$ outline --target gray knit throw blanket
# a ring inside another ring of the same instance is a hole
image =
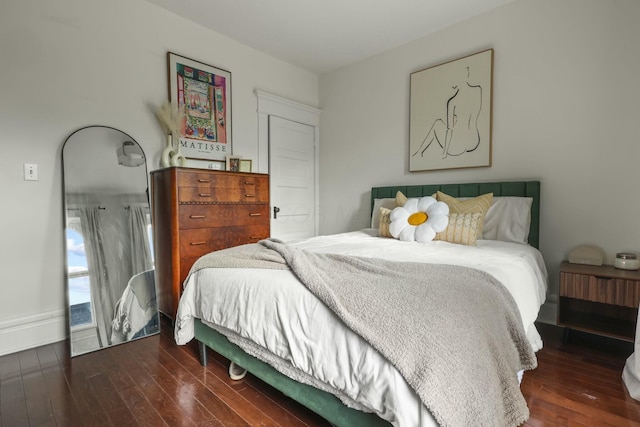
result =
[[[516,303],[506,288],[489,274],[471,268],[441,264],[401,263],[377,259],[318,253],[297,249],[274,239],[209,253],[194,264],[192,272],[206,267],[290,269],[307,288],[333,311],[345,324],[379,351],[400,372],[441,426],[518,426],[528,419],[529,411],[519,386],[517,371],[535,369],[537,363],[535,355],[527,339]]]

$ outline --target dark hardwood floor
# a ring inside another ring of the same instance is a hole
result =
[[[228,379],[226,360],[210,351],[210,364],[205,369],[198,363],[197,345],[177,346],[173,341],[169,322],[163,321],[162,334],[70,359],[65,341],[0,357],[0,423],[2,427],[25,426],[286,426],[329,426],[324,420],[250,375],[237,383]],[[621,379],[621,372],[626,358],[633,349],[631,344],[612,340],[594,339],[590,336],[576,333],[567,345],[561,344],[562,332],[560,328],[547,325],[538,325],[546,345],[538,354],[539,368],[524,375],[522,389],[531,410],[531,417],[525,426],[640,426],[640,403],[628,396]]]
[[[543,338],[544,348],[537,353],[538,366],[536,370],[525,373],[521,388],[529,406],[531,415],[525,426],[585,426],[594,427],[617,426],[640,426],[640,403],[629,396],[621,377],[626,359],[633,351],[633,343],[598,337],[591,335],[572,331],[571,338],[567,344],[562,344],[562,328],[539,323],[538,328]]]

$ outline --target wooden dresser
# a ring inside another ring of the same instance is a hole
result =
[[[151,171],[152,216],[158,301],[158,305],[161,312],[174,319],[183,283],[193,263],[201,256],[213,251],[248,243],[253,243],[270,236],[269,195],[269,176],[265,174],[245,173],[174,167]]]

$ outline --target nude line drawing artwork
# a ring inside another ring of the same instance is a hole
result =
[[[449,156],[459,156],[467,152],[471,152],[477,149],[481,141],[478,125],[478,121],[482,108],[482,86],[470,83],[470,67],[466,67],[466,81],[452,85],[452,96],[446,101],[446,119],[438,118],[433,122],[419,149],[412,156],[418,155],[422,156],[435,140],[441,150],[443,159]]]
[[[409,163],[410,171],[433,170],[468,167],[491,166],[491,104],[493,49],[488,50],[411,74],[410,139]]]

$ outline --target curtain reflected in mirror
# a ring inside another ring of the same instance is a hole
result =
[[[124,132],[105,126],[90,126],[76,131],[67,138],[62,150],[66,220],[66,261],[71,355],[75,356],[160,332],[156,296],[147,171],[144,152],[137,142]]]

